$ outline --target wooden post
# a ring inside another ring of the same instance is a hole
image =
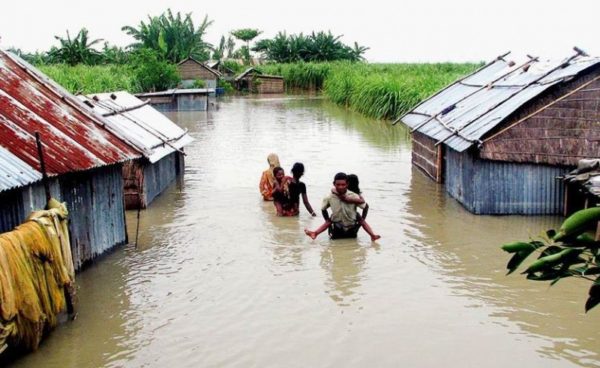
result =
[[[443,145],[438,145],[437,148],[437,160],[436,164],[437,164],[436,182],[438,183],[442,183],[443,181]]]
[[[46,198],[46,206],[51,199],[51,195],[49,185],[48,178],[46,170],[41,139],[39,132],[35,132],[38,155],[40,161],[40,165],[42,174],[42,179],[45,190]]]
[[[600,241],[600,220],[597,225],[596,233],[595,237],[595,241]]]
[[[568,210],[569,202],[569,192],[568,183],[565,182],[564,187],[563,210],[563,216],[566,217],[569,213],[569,208]]]

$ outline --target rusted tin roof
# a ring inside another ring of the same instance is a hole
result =
[[[2,147],[0,147],[0,192],[34,183],[42,179],[42,174],[32,168],[24,162]]]
[[[161,113],[143,101],[124,91],[99,94],[78,97],[93,107],[94,111],[105,117],[110,123],[115,133],[133,144],[153,163],[173,152],[178,151],[193,140],[186,131],[178,126]]]
[[[578,52],[571,57],[561,60],[542,61],[531,57],[519,62],[508,61],[504,54],[472,74],[452,84],[421,103],[400,119],[414,131],[418,131],[436,140],[438,144],[445,144],[457,151],[461,152],[478,143],[482,137],[526,103],[535,98],[552,86],[570,80],[590,68],[600,64],[600,58],[588,57]]]
[[[77,171],[81,171],[142,157],[139,151],[109,131],[104,119],[93,112],[75,97],[67,92],[36,69],[19,58],[9,53],[0,50],[0,145],[8,150],[15,156],[37,171],[41,171],[36,146],[35,132],[39,132],[43,143],[47,175],[55,175]]]

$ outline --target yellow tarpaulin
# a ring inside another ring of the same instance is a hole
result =
[[[0,234],[0,349],[6,344],[15,345],[34,350],[38,347],[44,332],[57,325],[57,316],[67,308],[67,298],[71,298],[74,290],[74,271],[67,225],[68,212],[65,205],[53,199],[48,204],[49,210],[33,212],[24,223],[11,232]]]

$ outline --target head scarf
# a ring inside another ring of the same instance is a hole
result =
[[[277,154],[273,153],[272,153],[268,155],[267,160],[269,164],[270,167],[269,167],[267,175],[271,184],[275,181],[275,178],[273,173],[273,169],[276,167],[280,167],[279,159]]]

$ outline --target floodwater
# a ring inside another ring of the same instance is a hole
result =
[[[408,134],[402,126],[366,119],[314,97],[277,96],[266,98],[236,98],[220,101],[218,111],[171,114],[196,139],[186,150],[186,172],[183,181],[172,186],[141,214],[139,241],[112,252],[78,275],[79,314],[77,320],[60,325],[43,343],[39,350],[11,364],[15,367],[499,367],[600,367],[600,309],[583,314],[589,283],[577,280],[563,280],[551,288],[547,282],[532,282],[517,274],[506,276],[505,266],[510,256],[498,248],[504,242],[526,239],[560,223],[558,217],[472,216],[438,186],[411,167]],[[267,168],[266,155],[276,151],[286,171],[298,160],[306,165],[305,181],[311,204],[318,210],[322,196],[328,193],[335,172],[357,173],[370,208],[368,222],[383,238],[374,244],[363,231],[356,240],[330,241],[324,233],[315,242],[304,235],[303,228],[316,228],[323,219],[310,217],[304,209],[298,218],[277,218],[272,204],[261,201],[257,187],[261,171]],[[129,240],[135,241],[136,211],[128,213]]]

